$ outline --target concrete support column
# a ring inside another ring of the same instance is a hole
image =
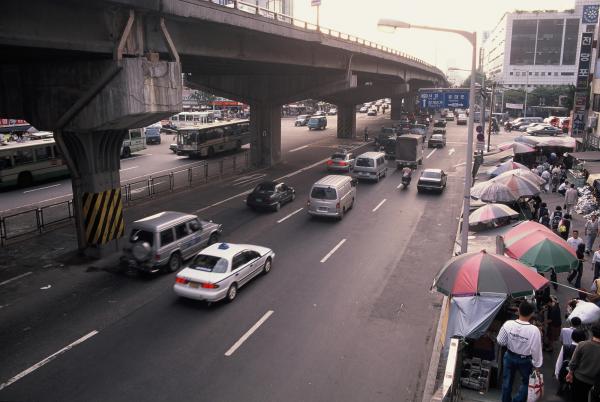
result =
[[[391,113],[390,111],[391,120],[400,120],[401,116],[402,109],[403,99],[400,95],[396,97],[392,97],[391,100]]]
[[[250,108],[251,155],[251,164],[255,167],[269,167],[281,160],[281,105],[262,103],[251,103]]]
[[[60,131],[55,132],[56,140],[69,166],[72,175],[73,203],[79,247],[88,256],[98,258],[118,247],[117,241],[124,233],[123,206],[120,179],[120,154],[123,137],[127,130],[112,130],[108,131],[81,132],[77,133]]]
[[[404,100],[404,107],[406,112],[410,113],[414,113],[416,110],[416,103],[417,95],[413,93],[409,93],[405,95]]]
[[[354,104],[337,104],[337,138],[356,138],[356,112]]]

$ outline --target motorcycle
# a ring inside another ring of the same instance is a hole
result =
[[[401,182],[403,186],[403,189],[406,189],[409,185],[411,181],[411,176],[405,175],[402,178]]]

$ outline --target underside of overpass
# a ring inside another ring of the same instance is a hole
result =
[[[4,2],[0,20],[0,51],[7,56],[0,63],[0,115],[27,120],[38,129],[53,131],[72,173],[75,212],[80,250],[97,255],[123,234],[120,198],[119,147],[125,130],[148,125],[181,110],[182,72],[189,86],[251,105],[252,163],[258,167],[268,167],[281,159],[280,106],[286,103],[309,98],[327,100],[339,106],[338,137],[355,137],[355,104],[378,98],[403,99],[419,87],[436,85],[441,77],[437,71],[416,61],[294,27],[202,1],[164,0],[160,7],[143,0],[79,2],[75,1],[49,2],[42,0],[11,1]]]

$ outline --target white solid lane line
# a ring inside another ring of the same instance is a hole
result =
[[[122,172],[134,169],[139,168],[139,166],[134,166],[132,167],[121,169],[120,168],[120,172]]]
[[[265,174],[256,173],[251,175],[239,177],[232,181],[232,183],[237,183],[245,181],[254,179],[258,177],[263,177],[267,175]]]
[[[402,183],[398,184],[399,185],[395,188],[398,189],[399,189],[404,185]]]
[[[270,316],[274,313],[273,309],[264,314],[262,318],[257,321],[235,344],[231,346],[229,350],[228,349],[224,356],[230,356],[251,336]]]
[[[9,279],[2,282],[0,282],[0,286],[2,286],[12,282],[16,280],[20,279],[29,275],[33,273],[31,272],[26,272],[26,273],[19,275]]]
[[[426,159],[430,158],[432,155],[437,149],[438,148],[434,148],[426,157]]]
[[[372,211],[372,212],[376,212],[387,200],[388,199],[383,199]]]
[[[49,356],[27,369],[18,374],[10,379],[6,382],[0,385],[0,390],[5,388],[41,367],[45,365],[61,354],[71,349],[75,346],[82,343],[97,334],[98,330],[94,330],[68,345],[61,349],[57,352]]]
[[[346,241],[346,239],[344,238],[320,261],[321,263],[325,263]]]
[[[281,223],[290,218],[294,215],[303,210],[303,208],[299,208],[299,209],[278,220],[277,219],[277,223]]]
[[[308,148],[309,145],[303,145],[305,146],[301,146],[290,150],[287,152],[295,152],[303,149]]]
[[[41,190],[43,190],[51,188],[60,186],[62,184],[57,184],[53,185],[37,188],[31,190],[23,191],[23,194],[29,193]]]
[[[454,147],[453,149],[452,147],[449,151],[448,155],[451,156],[455,151]]]

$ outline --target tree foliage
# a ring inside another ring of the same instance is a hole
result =
[[[573,102],[575,87],[571,85],[564,86],[552,87],[544,86],[540,86],[529,92],[527,102],[529,106],[561,106],[566,107],[569,111],[573,106]],[[507,89],[504,93],[504,103],[524,103],[525,98],[525,94],[524,90],[516,89]],[[560,104],[560,100],[561,96],[565,97],[562,104]]]

